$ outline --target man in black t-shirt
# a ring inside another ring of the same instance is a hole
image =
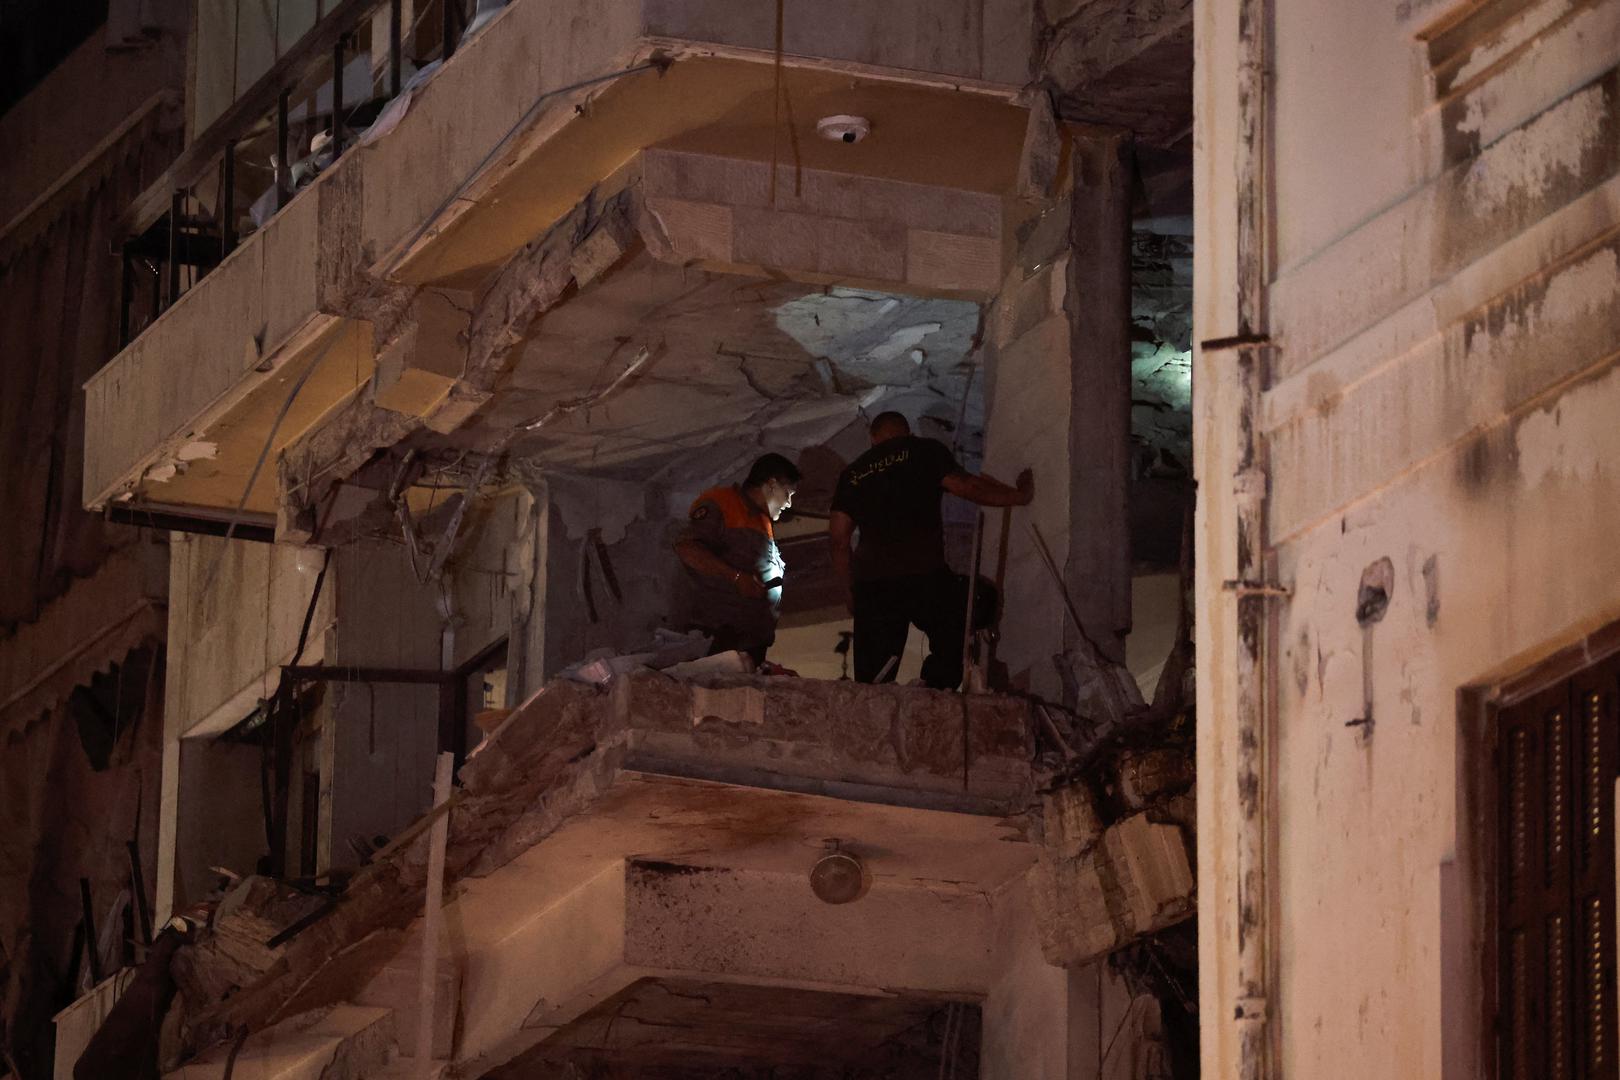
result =
[[[905,416],[887,411],[871,422],[872,447],[842,472],[833,498],[830,528],[834,569],[848,587],[854,623],[854,678],[863,682],[892,680],[912,624],[928,637],[930,653],[921,672],[927,686],[951,690],[961,682],[967,585],[946,567],[940,498],[946,491],[983,506],[1023,506],[1034,497],[1031,472],[1023,470],[1014,488],[987,476],[966,473],[943,443],[912,435]],[[851,545],[858,528],[859,546]]]

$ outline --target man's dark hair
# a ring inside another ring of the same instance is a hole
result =
[[[871,435],[875,437],[885,432],[893,432],[897,434],[909,435],[911,430],[908,420],[904,415],[896,411],[887,411],[878,415],[872,420],[869,430]]]
[[[744,487],[759,487],[773,480],[778,480],[789,485],[797,485],[801,479],[801,473],[794,463],[784,456],[776,453],[768,453],[757,459],[751,467],[744,482]]]

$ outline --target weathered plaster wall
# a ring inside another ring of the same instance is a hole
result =
[[[431,806],[432,781],[439,736],[439,694],[436,685],[349,682],[327,684],[331,705],[323,731],[323,784],[329,794],[329,817],[321,824],[330,844],[330,866],[353,867],[358,860],[349,840],[391,836]],[[439,584],[417,582],[401,545],[361,544],[339,549],[332,554],[338,592],[331,650],[332,664],[439,671],[444,629]]]
[[[1033,470],[1037,493],[1029,509],[1013,510],[1014,522],[1008,537],[1004,594],[1018,617],[1004,619],[998,657],[1007,663],[1012,681],[1052,701],[1062,697],[1051,656],[1061,651],[1066,619],[1063,602],[1031,536],[1030,525],[1037,527],[1060,568],[1068,557],[1071,502],[1069,430],[1073,375],[1069,362],[1071,329],[1064,311],[1068,254],[1026,277],[1021,266],[1014,266],[988,318],[990,356],[986,364],[987,400],[984,471],[1010,483],[1025,466]],[[985,566],[999,565],[1001,512],[987,513]]]
[[[184,27],[188,19],[187,5],[177,0],[161,0],[148,8],[164,28],[145,48],[110,50],[106,29],[96,30],[26,97],[0,116],[0,145],[7,148],[4,185],[0,185],[0,227],[5,227],[54,185],[85,165],[84,159],[123,123],[133,111],[166,89],[177,104],[181,94],[185,63]],[[83,92],[89,85],[97,88],[95,93]]]
[[[1476,883],[1452,876],[1476,826],[1459,813],[1459,775],[1488,761],[1489,748],[1467,742],[1457,691],[1492,685],[1620,615],[1613,536],[1620,525],[1620,433],[1612,419],[1620,405],[1620,137],[1616,130],[1620,2],[1535,4],[1464,51],[1460,67],[1432,80],[1421,31],[1456,5],[1411,3],[1373,11],[1321,3],[1275,5],[1274,156],[1276,267],[1267,295],[1275,360],[1257,423],[1269,448],[1270,546],[1291,599],[1277,602],[1271,663],[1270,877],[1275,979],[1267,1005],[1282,1076],[1473,1076],[1484,1022],[1478,954],[1489,947],[1457,933]],[[1199,618],[1201,958],[1205,1072],[1226,1077],[1235,1070],[1237,784],[1231,714],[1238,670],[1224,578],[1234,577],[1234,469],[1240,389],[1236,352],[1207,350],[1198,357],[1197,451],[1201,485]],[[1232,287],[1240,269],[1227,205],[1238,201],[1239,111],[1216,81],[1239,58],[1235,3],[1200,6],[1201,210],[1197,339],[1237,333]],[[1363,570],[1384,558],[1394,570],[1388,616],[1365,631],[1354,617]]]
[[[261,699],[272,694],[279,678],[279,664],[290,662],[322,561],[320,550],[218,539],[194,534],[174,534],[171,540],[169,631],[170,651],[166,732],[170,741],[187,735],[216,734],[245,718]],[[303,662],[321,663],[324,631],[335,616],[334,589],[322,588]]]
[[[613,509],[587,525],[588,510],[570,527],[570,514],[553,503],[545,519],[548,532],[545,548],[545,620],[543,678],[551,676],[596,649],[630,652],[650,642],[655,627],[669,623],[678,563],[670,543],[683,518],[673,518],[659,490],[636,491],[634,486],[599,482],[601,488],[621,487],[629,501],[614,500],[636,516],[627,520]],[[607,572],[617,584],[617,598],[610,589]]]
[[[217,791],[212,745],[186,753],[182,740],[212,738],[245,719],[277,687],[280,664],[290,662],[322,561],[319,551],[176,533],[170,543],[170,594],[158,870],[154,885],[156,918],[165,918],[176,904],[197,899],[203,872],[256,828],[262,844],[262,816],[257,805],[213,803],[207,792]],[[324,587],[317,603],[303,663],[322,662],[326,632],[335,615],[334,590]],[[207,833],[181,827],[187,821],[209,820]],[[229,868],[245,874],[254,867],[234,865]]]

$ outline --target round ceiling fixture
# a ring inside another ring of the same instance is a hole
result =
[[[815,863],[810,874],[810,883],[815,896],[829,904],[844,904],[863,897],[870,886],[871,879],[862,861],[856,856],[840,848],[836,840],[829,845],[829,852]]]
[[[867,118],[841,114],[823,117],[817,123],[817,131],[824,139],[852,144],[862,141],[870,132],[871,126]]]

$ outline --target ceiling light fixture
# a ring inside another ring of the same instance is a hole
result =
[[[871,127],[870,122],[864,117],[840,114],[823,117],[817,123],[817,131],[824,139],[851,144],[859,142],[870,133]]]
[[[828,852],[814,864],[810,874],[810,883],[815,896],[829,904],[845,904],[864,896],[871,884],[871,878],[863,863],[858,857],[842,848],[836,839],[828,842]]]

